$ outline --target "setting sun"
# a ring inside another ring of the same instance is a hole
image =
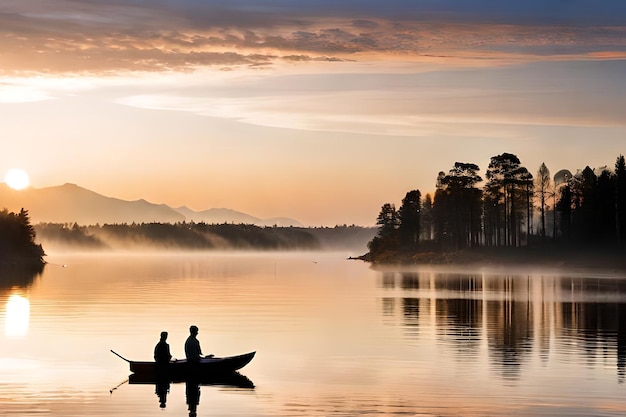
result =
[[[30,183],[28,174],[24,170],[20,169],[10,169],[5,175],[4,180],[7,185],[11,188],[17,190],[21,190],[28,187]]]

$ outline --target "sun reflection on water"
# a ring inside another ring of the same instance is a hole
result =
[[[28,299],[18,294],[12,294],[7,301],[6,305],[5,328],[5,335],[8,337],[22,337],[26,335],[28,331],[30,315],[30,303]]]

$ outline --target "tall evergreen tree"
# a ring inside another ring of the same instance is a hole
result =
[[[563,212],[556,206],[561,199],[564,188],[568,185],[572,177],[572,175],[570,171],[566,169],[561,169],[554,175],[553,182],[553,191],[552,195],[553,201],[553,239],[557,239],[558,231],[559,230],[558,226],[563,223],[557,217],[557,213]],[[561,228],[561,234],[563,231]],[[571,192],[570,197],[571,199]]]
[[[406,250],[416,250],[418,245],[420,234],[420,222],[421,200],[421,194],[419,190],[414,190],[407,193],[398,212],[399,222],[399,237],[401,247]]]
[[[478,245],[480,241],[481,229],[481,203],[482,191],[475,186],[483,180],[478,174],[479,168],[476,164],[457,162],[447,175],[439,175],[438,182],[438,189],[435,195],[434,209],[437,213],[436,219],[441,225],[437,228],[440,232],[445,230],[444,235],[439,235],[440,240],[445,238],[447,244],[456,249]]]
[[[572,239],[572,231],[571,233],[572,225],[572,207],[573,195],[570,184],[568,183],[560,187],[559,199],[556,205],[556,208],[559,212],[559,227],[563,240],[570,243]]]
[[[369,252],[374,256],[386,251],[397,251],[399,247],[397,230],[399,226],[399,217],[394,204],[386,203],[381,208],[381,210],[377,218],[377,223],[380,227],[377,234],[368,244]]]
[[[626,164],[624,156],[620,154],[616,161],[615,166],[616,208],[616,232],[618,243],[619,245],[623,245],[626,240]]]
[[[382,237],[390,235],[395,232],[399,225],[399,217],[394,204],[389,203],[385,203],[381,208],[381,210],[377,218],[377,223],[380,227],[378,235]]]
[[[616,186],[616,177],[605,167],[597,178],[596,207],[595,213],[596,221],[596,228],[594,231],[594,236],[598,243],[605,245],[613,245],[617,243],[617,237],[615,232],[616,228],[616,196],[615,192]]]
[[[423,240],[433,240],[433,235],[434,229],[432,207],[433,209],[433,201],[431,196],[428,192],[423,200],[422,209],[420,217],[420,225],[421,223],[420,231]]]
[[[587,243],[595,242],[594,236],[597,226],[597,177],[590,167],[586,166],[584,170],[580,172],[575,176],[574,186],[574,198],[575,210],[573,219],[574,233],[574,237],[578,242]]]
[[[498,235],[496,239],[491,239],[500,242],[500,236],[502,232],[504,244],[514,246],[519,245],[519,237],[522,221],[522,216],[526,215],[527,230],[529,230],[530,223],[529,209],[532,186],[532,176],[522,164],[516,155],[508,153],[503,154],[492,157],[486,173],[487,182],[484,188],[485,192],[488,196],[484,201],[493,207],[485,206],[485,211],[497,218],[502,214],[504,220],[502,230],[498,227],[494,232]]]
[[[546,235],[545,217],[546,209],[546,204],[548,196],[550,192],[551,185],[551,181],[550,172],[545,163],[542,163],[537,173],[536,182],[536,188],[537,192],[540,202],[541,226],[541,235],[544,239]]]

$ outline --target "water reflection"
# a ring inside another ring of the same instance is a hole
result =
[[[380,280],[380,287],[395,295],[382,298],[381,312],[387,323],[394,317],[400,321],[406,337],[420,338],[420,325],[434,326],[435,337],[447,346],[455,346],[455,355],[462,360],[471,360],[479,355],[482,342],[486,343],[490,366],[504,379],[518,379],[525,366],[535,356],[545,360],[557,349],[579,354],[590,363],[615,363],[619,383],[626,381],[626,281],[618,278],[593,278],[523,275],[454,274],[433,272],[385,273]]]
[[[217,386],[251,390],[255,387],[253,382],[245,376],[237,372],[210,377],[186,379],[187,380],[174,380],[167,378],[159,378],[147,375],[135,374],[130,375],[128,381],[131,385],[138,384],[155,386],[155,394],[158,398],[159,404],[159,408],[166,408],[171,384],[185,383],[185,395],[189,413],[189,417],[195,417],[197,414],[197,409],[200,402],[201,386]]]
[[[185,384],[186,402],[188,406],[189,413],[189,417],[196,417],[197,413],[197,406],[199,405],[200,395],[200,385],[196,382],[190,381],[186,381]]]
[[[43,272],[43,266],[25,268],[5,265],[0,267],[0,300],[6,297],[5,312],[4,316],[5,320],[5,335],[8,337],[24,337],[28,332],[30,317],[30,303],[26,295],[25,290],[31,287],[35,280]]]
[[[35,280],[43,271],[43,266],[32,267],[24,268],[26,267],[4,266],[0,266],[0,292],[5,289],[10,289],[15,287],[20,288],[28,288],[33,284]]]
[[[30,316],[30,303],[28,299],[14,292],[9,298],[6,304],[5,325],[5,335],[9,337],[22,337],[26,335],[28,331]]]
[[[155,393],[159,400],[159,408],[166,408],[167,398],[168,393],[169,395],[170,387],[170,381],[166,379],[162,379],[155,383]]]

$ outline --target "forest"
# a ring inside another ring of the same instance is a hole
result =
[[[41,271],[45,263],[44,258],[45,254],[43,248],[40,244],[35,243],[36,233],[34,228],[31,223],[29,216],[28,211],[23,209],[18,213],[10,212],[5,209],[0,212],[0,268],[15,267],[31,269]]]
[[[483,179],[480,174],[480,168],[474,163],[456,162],[448,172],[440,171],[436,179],[436,192],[423,197],[418,189],[407,192],[398,210],[393,203],[384,203],[377,218],[378,234],[368,243],[369,253],[362,258],[372,261],[393,261],[415,259],[415,254],[431,253],[446,254],[488,247],[493,254],[499,248],[510,253],[512,248],[538,248],[542,250],[617,253],[623,250],[626,239],[626,166],[623,155],[618,156],[613,167],[585,168],[574,173],[562,168],[553,175],[543,162],[533,176],[516,155],[505,153],[491,157]]]
[[[134,250],[157,249],[186,250],[338,250],[356,248],[362,250],[378,229],[355,226],[341,226],[317,228],[285,227],[264,227],[248,224],[235,224],[231,223],[213,224],[189,222],[177,223],[149,223],[111,224],[82,226],[77,224],[41,223],[35,226],[39,239],[49,247],[73,250]]]

